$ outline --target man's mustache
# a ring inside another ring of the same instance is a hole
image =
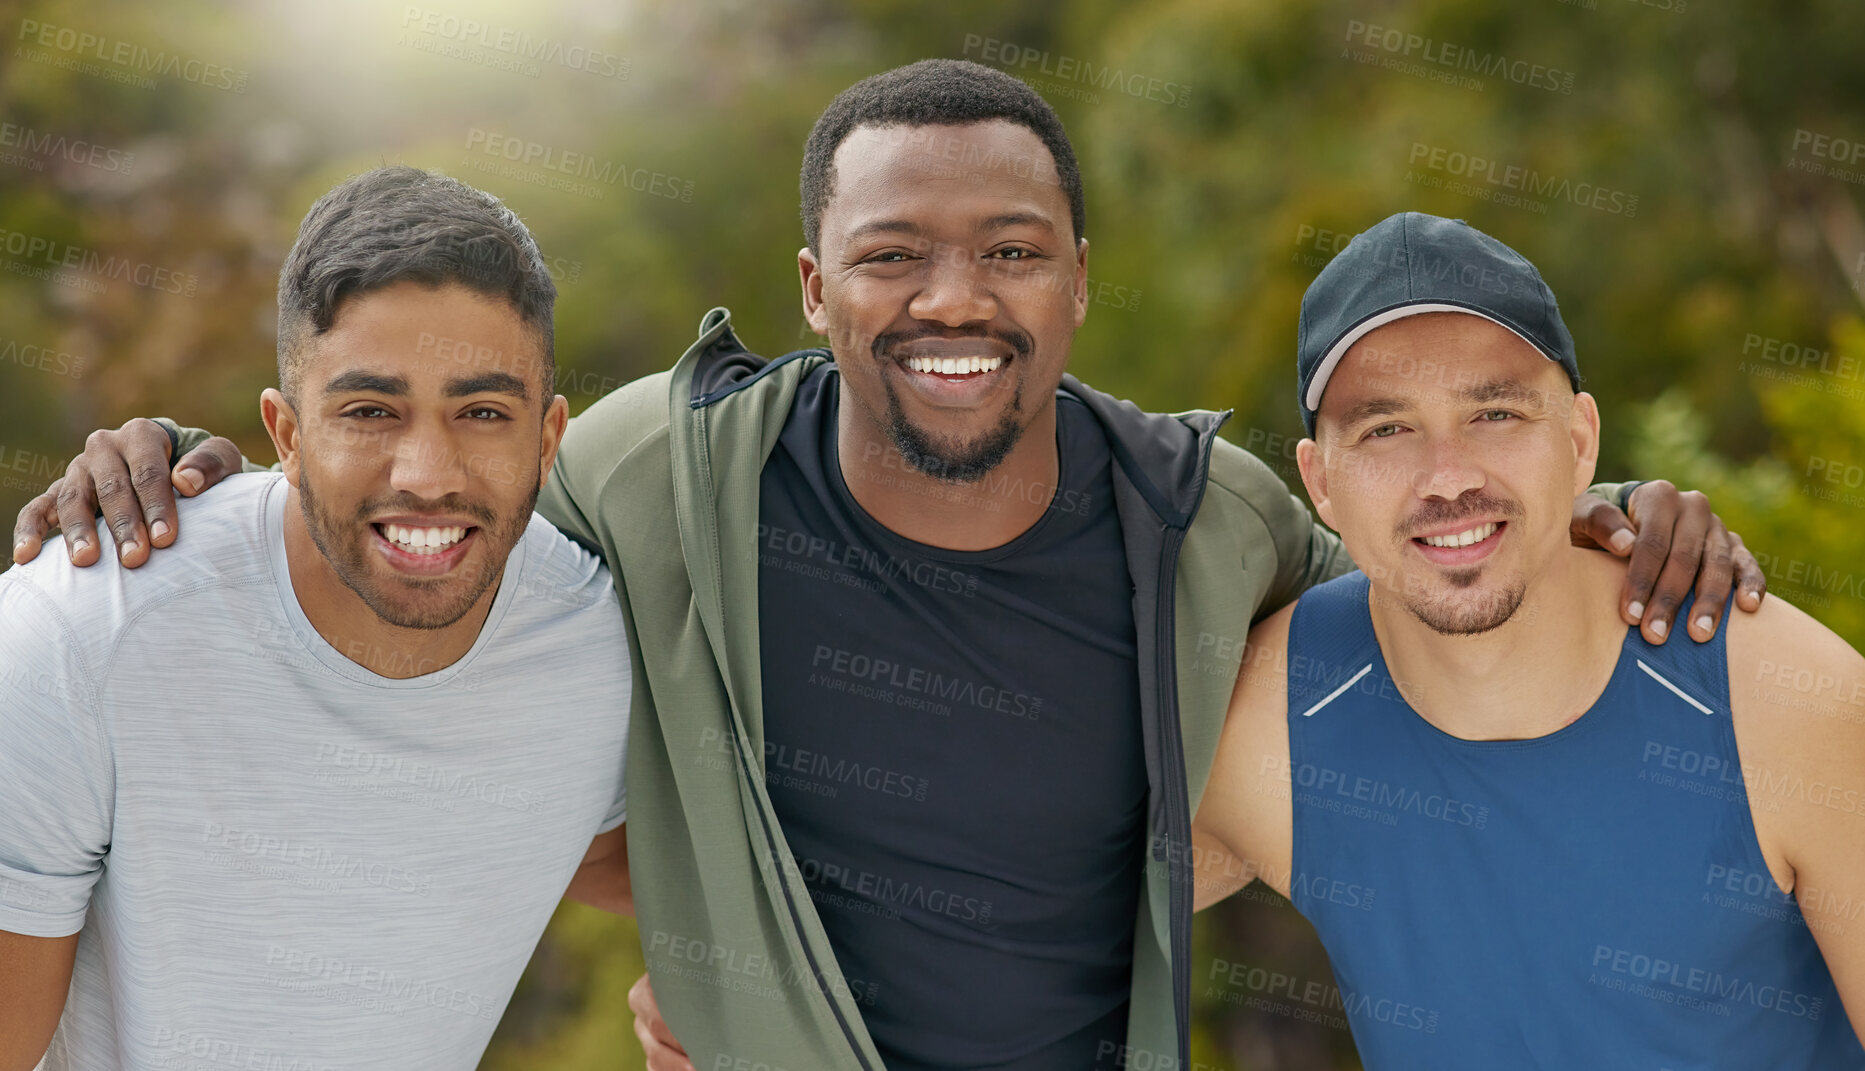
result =
[[[481,527],[491,528],[497,525],[498,517],[491,509],[483,505],[449,497],[431,502],[412,495],[402,495],[361,503],[355,514],[357,521],[365,521],[374,516],[398,513],[439,513],[471,516],[480,522]]]
[[[1033,351],[1034,343],[1030,335],[1017,327],[991,328],[979,326],[975,327],[945,328],[926,327],[905,331],[889,332],[877,335],[871,344],[871,352],[877,361],[895,358],[898,350],[913,342],[930,338],[948,339],[981,338],[996,341],[1010,348],[1015,357],[1026,358]]]

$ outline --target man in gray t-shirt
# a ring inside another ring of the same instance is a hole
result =
[[[132,577],[114,559],[85,570],[57,552],[0,575],[0,1071],[29,1068],[44,1054],[48,1068],[470,1068],[476,1064],[555,905],[564,894],[627,910],[623,775],[630,679],[624,624],[607,569],[531,512],[568,414],[550,388],[550,313],[554,290],[530,234],[496,199],[438,175],[396,166],[353,177],[322,198],[306,218],[280,279],[280,390],[265,391],[261,412],[280,454],[282,473],[242,476],[184,505],[192,554],[164,556]]]

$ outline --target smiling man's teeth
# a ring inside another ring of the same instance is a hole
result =
[[[1497,530],[1498,526],[1494,521],[1459,533],[1442,536],[1422,537],[1422,542],[1435,547],[1450,548],[1472,545],[1485,539]]]
[[[956,358],[910,357],[906,363],[911,371],[932,374],[955,375],[994,371],[1001,366],[1002,358],[973,356]]]
[[[386,538],[399,549],[416,554],[433,554],[442,552],[463,539],[467,529],[463,527],[416,527],[393,524],[385,524],[380,526]]]

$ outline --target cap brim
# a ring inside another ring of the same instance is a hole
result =
[[[1550,360],[1558,360],[1516,327],[1472,307],[1444,302],[1428,302],[1397,306],[1382,310],[1367,317],[1345,332],[1326,353],[1309,383],[1304,402],[1308,411],[1318,413],[1319,403],[1329,378],[1346,352],[1363,337],[1382,326],[1411,316],[1436,312],[1454,312],[1480,317],[1507,329]]]

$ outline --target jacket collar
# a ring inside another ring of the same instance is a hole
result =
[[[1162,522],[1174,528],[1188,528],[1197,511],[1205,488],[1210,440],[1232,413],[1228,410],[1220,412],[1197,410],[1176,414],[1150,413],[1127,400],[1119,399],[1084,384],[1072,375],[1064,374],[1060,388],[1082,401],[1101,422],[1117,462]]]

